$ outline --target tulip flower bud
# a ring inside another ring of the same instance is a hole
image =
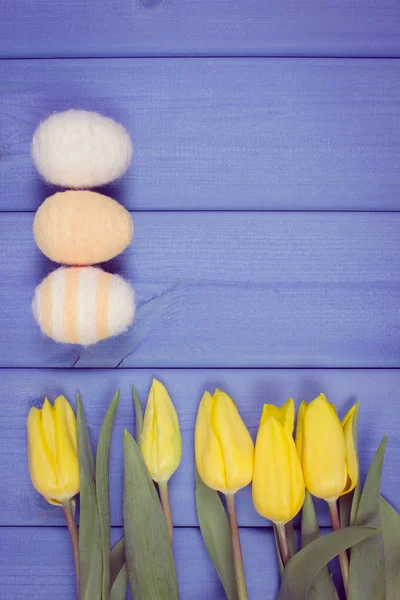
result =
[[[34,487],[51,504],[60,505],[80,492],[77,446],[76,420],[72,408],[64,396],[60,396],[55,401],[53,407],[46,397],[42,409],[31,408],[27,420],[28,448],[28,458],[30,474]]]
[[[275,406],[265,404],[256,441],[254,471],[252,491],[254,506],[261,515],[279,525],[290,521],[300,510],[303,504],[305,495],[305,485],[300,462],[293,437],[294,419],[294,401],[290,398],[280,409]]]
[[[206,485],[213,489],[227,494],[231,494],[246,486],[251,482],[253,474],[254,446],[250,434],[241,418],[234,402],[226,393],[217,389],[212,397],[207,391],[201,400],[196,421],[195,432],[195,454],[197,469],[200,476]]]
[[[306,486],[313,495],[329,502],[337,500],[340,496],[348,493],[354,489],[358,479],[358,464],[353,437],[353,422],[357,406],[356,404],[351,408],[341,424],[337,415],[335,407],[328,402],[324,394],[321,394],[309,404],[303,402],[299,409],[296,436],[296,444],[303,468]]]
[[[143,421],[143,426],[140,441],[140,450],[147,467],[154,482],[163,483],[167,482],[178,467],[182,457],[182,445],[181,436],[177,414],[169,395],[166,389],[162,383],[154,378],[149,394]]]

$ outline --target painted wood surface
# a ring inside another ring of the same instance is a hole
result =
[[[116,419],[111,454],[110,480],[112,525],[122,525],[122,438],[124,427],[134,432],[134,423],[131,387],[134,383],[144,407],[153,376],[158,377],[167,387],[178,411],[183,441],[183,457],[181,465],[171,480],[170,487],[175,524],[179,526],[197,526],[194,492],[193,454],[193,430],[199,402],[205,390],[213,392],[216,387],[226,390],[235,400],[245,422],[254,439],[264,403],[283,404],[291,395],[297,404],[302,400],[310,401],[323,391],[337,406],[342,417],[356,401],[361,401],[359,449],[362,476],[365,476],[370,461],[384,434],[389,436],[383,475],[383,489],[388,499],[400,510],[400,482],[398,476],[400,457],[398,394],[400,386],[400,370],[317,370],[313,369],[293,370],[234,370],[129,369],[117,370],[68,370],[2,369],[1,374],[0,399],[3,417],[0,422],[0,496],[2,500],[0,526],[40,526],[63,525],[62,511],[50,505],[35,492],[29,478],[26,456],[25,423],[30,406],[40,406],[45,396],[52,400],[62,393],[74,404],[77,390],[81,393],[90,435],[95,445],[106,409],[117,387],[122,391]],[[266,527],[270,524],[257,514],[252,504],[250,486],[237,495],[239,522],[242,526]],[[329,517],[324,503],[318,503],[319,520],[322,525],[328,525]]]
[[[37,2],[26,0],[0,1],[0,55],[4,57],[119,56],[146,55],[157,56],[236,55],[267,55],[400,56],[400,18],[397,0],[371,0],[367,2],[356,0],[334,0],[328,3],[315,0],[303,0],[299,3],[288,0],[276,2],[261,0],[190,0],[89,0],[83,3],[77,0],[67,2],[44,0]]]
[[[0,210],[34,211],[52,190],[41,181],[30,160],[30,142],[38,122],[54,111],[75,107],[98,110],[123,122],[134,139],[134,159],[128,173],[108,191],[129,208],[135,210],[397,210],[400,205],[400,64],[397,60],[290,59],[228,59],[169,59],[0,61]],[[71,11],[71,3],[66,3],[65,10]]]
[[[42,335],[31,314],[31,301],[35,287],[54,266],[36,249],[31,230],[33,214],[3,213],[0,220],[0,296],[2,309],[0,315],[0,366],[71,367],[310,367],[399,367],[400,345],[398,333],[400,325],[400,271],[398,257],[400,238],[400,215],[396,213],[155,213],[135,214],[135,236],[131,249],[106,266],[131,280],[136,291],[137,303],[136,324],[124,335],[87,348],[57,344]]]
[[[75,587],[72,557],[67,531],[64,527],[20,528],[1,527],[0,533],[0,578],[2,583],[0,589],[0,600],[16,599],[23,600],[70,600],[74,597]],[[198,530],[194,528],[175,529],[174,540],[174,551],[181,598],[191,600],[223,600],[225,596],[217,575],[209,559]],[[271,530],[249,529],[242,529],[241,534],[249,594],[249,598],[268,600],[273,600],[276,596],[278,585],[278,573],[276,565],[274,538]],[[114,528],[113,537],[116,541],[121,535],[121,530]]]
[[[72,599],[75,591],[70,543],[61,513],[36,494],[29,479],[26,456],[25,421],[30,407],[63,393],[74,402],[76,390],[82,393],[90,434],[95,444],[106,408],[117,386],[122,389],[111,453],[111,503],[114,540],[121,536],[122,470],[121,440],[124,427],[134,430],[130,385],[135,384],[144,403],[153,376],[165,382],[178,409],[183,439],[183,462],[171,482],[171,497],[177,526],[174,545],[182,600],[216,600],[225,597],[201,540],[195,511],[193,472],[193,424],[203,390],[221,387],[233,396],[254,438],[263,403],[310,400],[323,390],[342,414],[360,399],[360,462],[363,475],[384,433],[389,434],[382,489],[389,500],[400,509],[399,461],[400,315],[400,144],[400,49],[400,12],[397,0],[270,1],[260,0],[113,0],[61,1],[0,0],[0,82],[0,404],[3,413],[0,422],[0,600]],[[89,349],[58,345],[43,337],[31,318],[30,305],[34,288],[54,267],[35,247],[31,231],[34,210],[56,189],[46,185],[32,167],[29,148],[35,126],[50,113],[72,107],[98,110],[122,122],[134,138],[134,160],[125,177],[104,189],[133,212],[136,230],[132,248],[104,267],[131,280],[137,293],[137,322],[129,334]],[[238,510],[250,600],[274,600],[279,580],[271,526],[254,511],[249,487],[238,495]],[[329,524],[324,504],[317,505],[320,525]]]

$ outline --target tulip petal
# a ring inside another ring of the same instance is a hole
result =
[[[29,469],[33,485],[37,491],[45,497],[50,503],[52,499],[57,499],[59,490],[58,489],[54,465],[54,461],[49,450],[43,430],[41,409],[33,408],[29,412],[27,420],[28,448],[28,457]]]
[[[282,417],[280,409],[276,406],[271,404],[264,404],[263,410],[260,422],[260,427],[265,422],[271,417],[275,418],[275,419],[283,425],[283,421],[282,423],[281,418]]]
[[[343,491],[347,481],[346,458],[346,449],[344,435],[341,424],[336,413],[323,394],[314,399],[304,412],[304,423],[302,459],[304,475],[307,487],[313,495],[328,501],[337,499]]]
[[[288,434],[290,435],[293,433],[295,412],[293,399],[289,398],[281,408],[279,408],[275,405],[267,404],[264,405],[261,419],[260,424],[261,425],[271,416],[274,418],[286,428]]]
[[[294,427],[295,410],[293,398],[289,398],[284,405],[280,408],[281,418],[281,422],[284,426],[287,435],[292,436]]]
[[[44,439],[44,445],[48,450],[50,456],[55,460],[56,454],[56,433],[54,419],[54,410],[47,398],[46,397],[41,410],[42,432]]]
[[[70,441],[73,446],[75,452],[77,452],[77,428],[76,417],[71,405],[68,401],[64,396],[60,396],[56,398],[54,404],[54,408],[55,412],[59,411],[62,413],[65,424],[65,429],[68,434]]]
[[[305,488],[303,476],[293,438],[288,435],[283,425],[273,417],[269,418],[261,424],[257,437],[255,452],[255,461],[252,491],[255,508],[261,515],[277,524],[282,524],[292,519],[300,510],[304,500]]]
[[[247,485],[251,482],[253,474],[254,452],[254,445],[251,437],[241,417],[233,400],[224,392],[220,390],[216,390],[213,397],[213,405],[211,415],[211,424],[222,451],[225,468],[227,488],[230,493],[234,493]]]
[[[301,464],[292,434],[289,436],[285,431],[287,439],[289,460],[291,479],[291,515],[288,520],[293,519],[301,509],[304,503],[305,495],[305,484],[303,472]]]
[[[252,495],[255,508],[264,517],[274,522],[282,523],[285,515],[289,512],[289,506],[287,500],[289,494],[287,448],[282,426],[276,419],[271,417],[263,421],[258,432],[255,448],[255,460],[252,490]]]
[[[302,460],[303,450],[304,428],[304,416],[306,409],[309,404],[304,401],[302,401],[298,409],[297,417],[296,436],[295,442],[298,455],[301,461]]]
[[[164,385],[154,378],[150,391],[144,417],[140,445],[141,452],[153,480],[159,482],[167,482],[179,465],[182,453],[182,445],[178,417],[170,397]]]
[[[344,434],[346,449],[347,482],[344,490],[341,494],[346,494],[354,489],[358,480],[359,472],[358,460],[353,435],[353,423],[358,406],[357,402],[347,413],[342,422],[342,426]]]
[[[140,440],[140,450],[153,481],[157,475],[156,468],[153,467],[157,462],[157,450],[155,446],[155,418],[154,395],[153,387],[151,387],[147,401],[143,420],[142,429]]]
[[[57,500],[50,498],[47,497],[45,498],[48,503],[52,505],[61,507],[62,506],[62,502],[61,500]]]
[[[59,482],[60,493],[63,499],[67,498],[71,498],[79,492],[79,472],[77,450],[77,442],[76,421],[74,413],[70,404],[62,395],[55,400],[53,412],[56,435],[56,465]]]
[[[182,453],[182,446],[180,428],[177,413],[170,397],[166,389],[160,381],[154,379],[153,384],[156,401],[157,445],[158,451],[158,456],[159,482],[168,481],[180,464]]]
[[[197,468],[200,476],[204,483],[211,488],[225,493],[228,492],[225,468],[222,451],[221,447],[217,438],[211,425],[211,415],[213,404],[213,399],[209,392],[205,392],[201,401],[198,411],[195,428],[195,456]]]

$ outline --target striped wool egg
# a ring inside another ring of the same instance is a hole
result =
[[[121,277],[107,273],[97,267],[60,267],[44,279],[36,288],[32,306],[34,316],[44,334],[58,342],[85,345],[93,344],[100,340],[124,333],[133,322],[135,310],[134,291],[130,284]]]

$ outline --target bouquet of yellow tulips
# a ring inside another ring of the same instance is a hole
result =
[[[400,540],[396,537],[400,526],[400,515],[380,496],[380,480],[386,441],[384,437],[373,459],[363,487],[360,483],[357,448],[358,403],[340,421],[335,408],[322,394],[308,404],[302,402],[299,407],[295,437],[295,405],[291,398],[281,408],[268,404],[264,405],[255,444],[241,417],[234,400],[218,388],[213,395],[206,392],[201,400],[195,425],[196,501],[199,524],[210,558],[220,578],[228,600],[246,600],[248,596],[235,504],[235,494],[251,483],[254,506],[258,513],[273,523],[281,581],[278,600],[338,600],[340,594],[351,600],[396,600],[399,593]],[[167,483],[179,465],[183,453],[178,417],[166,387],[153,379],[144,415],[135,388],[133,394],[136,422],[135,439],[126,429],[124,435],[124,536],[111,549],[110,538],[109,460],[110,443],[119,397],[116,393],[104,418],[94,456],[79,394],[77,398],[77,418],[65,397],[56,398],[53,407],[46,398],[42,409],[32,408],[27,419],[29,467],[33,484],[49,503],[63,508],[70,533],[75,562],[78,600],[125,600],[128,584],[135,600],[178,600],[179,592],[172,547],[173,521]],[[332,532],[321,537],[311,496],[325,500],[331,518]],[[329,562],[338,557],[343,584],[337,588],[328,569]],[[79,531],[75,519],[75,496],[80,493]],[[301,511],[301,519],[293,525],[293,520]]]
[[[204,539],[229,600],[244,600],[248,598],[235,511],[234,495],[252,481],[253,502],[257,512],[273,523],[281,581],[278,600],[338,600],[339,595],[326,565],[338,556],[343,582],[344,596],[352,600],[394,600],[398,598],[400,549],[400,541],[397,537],[400,521],[400,515],[380,495],[380,480],[386,441],[384,437],[374,457],[363,488],[360,484],[357,450],[357,427],[359,404],[354,405],[340,422],[335,408],[322,393],[309,404],[302,402],[298,411],[296,435],[294,440],[295,409],[293,399],[289,399],[281,408],[267,404],[263,407],[255,448],[233,400],[223,392],[217,389],[213,396],[206,393],[201,402],[196,423],[195,440],[197,471],[197,510]],[[327,501],[333,532],[321,537],[311,496]],[[293,520],[301,510],[300,544],[298,548]],[[217,492],[225,494],[227,517]],[[221,544],[226,545],[221,554]]]
[[[71,537],[76,573],[78,600],[126,600],[128,582],[134,598],[159,598],[175,600],[179,598],[177,578],[172,551],[172,517],[168,491],[168,481],[180,463],[182,451],[178,417],[167,391],[159,381],[153,380],[144,417],[135,389],[132,388],[136,419],[136,440],[126,429],[124,433],[124,502],[123,506],[124,536],[111,549],[110,544],[109,457],[112,430],[120,393],[116,393],[104,418],[98,440],[96,458],[93,453],[80,396],[77,397],[77,418],[65,397],[56,398],[53,407],[46,398],[42,409],[32,408],[27,418],[28,456],[31,479],[36,489],[50,503],[63,507]],[[80,493],[79,534],[75,519],[75,496]],[[158,495],[152,479],[158,484],[160,496]]]

